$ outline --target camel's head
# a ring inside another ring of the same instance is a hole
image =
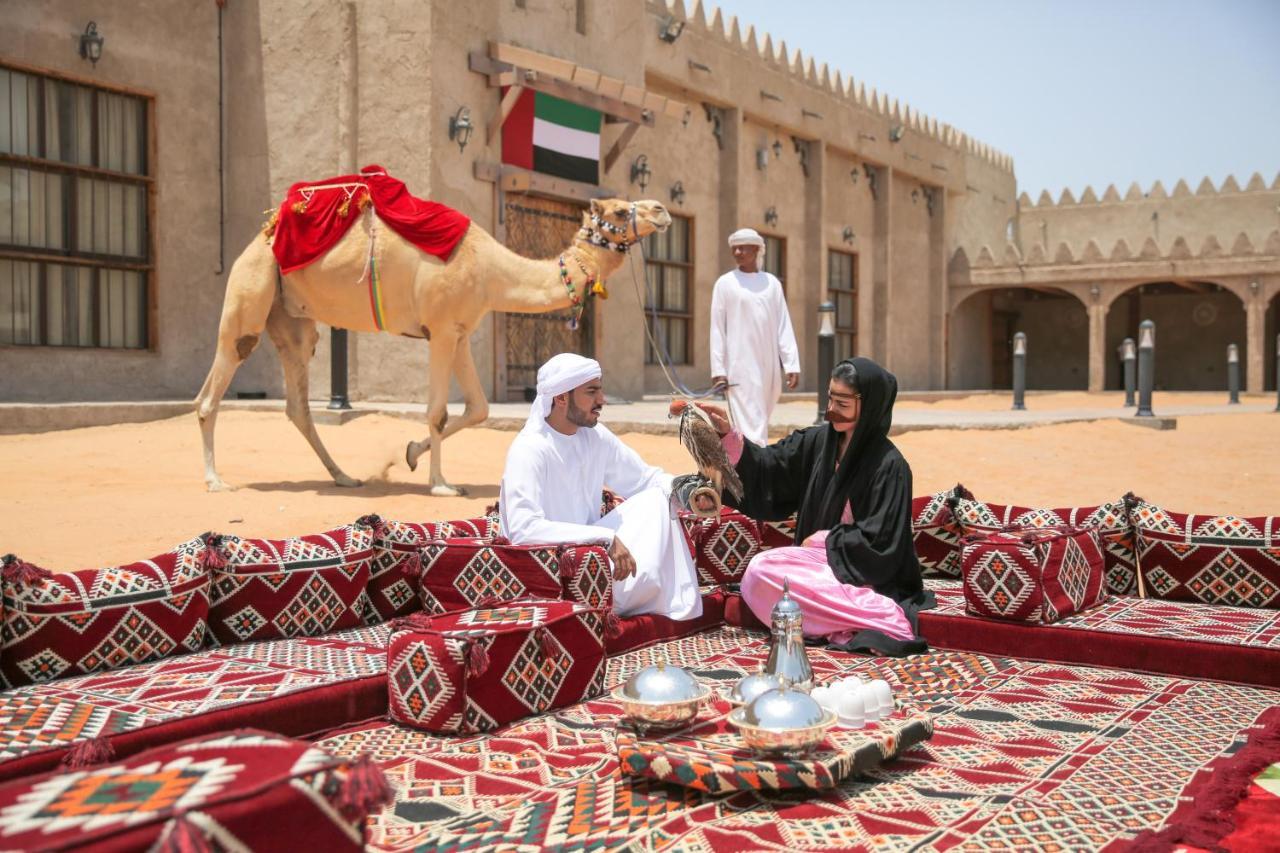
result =
[[[664,231],[671,223],[671,216],[660,202],[649,200],[631,202],[621,199],[593,199],[590,203],[590,208],[585,217],[585,224],[603,236],[607,241],[616,245],[626,245],[655,232]]]

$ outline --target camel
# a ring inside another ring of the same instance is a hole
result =
[[[313,355],[318,338],[317,323],[359,331],[376,331],[365,281],[372,235],[382,292],[384,331],[428,340],[429,351],[428,437],[408,444],[404,458],[415,471],[419,457],[430,449],[430,491],[433,496],[460,496],[464,491],[447,483],[442,472],[441,443],[455,432],[486,420],[489,408],[467,341],[487,312],[541,313],[566,309],[573,303],[564,276],[585,305],[593,282],[602,283],[621,265],[629,245],[670,225],[671,217],[659,201],[592,200],[574,240],[557,258],[534,260],[513,253],[473,221],[446,262],[425,253],[382,223],[370,204],[339,242],[309,265],[280,277],[267,228],[251,242],[234,264],[229,275],[213,364],[194,404],[202,434],[206,485],[211,492],[229,489],[215,468],[214,433],[219,404],[237,368],[258,345],[264,327],[277,349],[285,379],[287,416],[304,436],[338,486],[355,487],[362,483],[341,471],[320,440],[309,407],[307,363]],[[466,404],[462,417],[449,421],[446,407],[451,375],[457,379]]]

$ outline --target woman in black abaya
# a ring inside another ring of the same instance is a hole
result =
[[[811,637],[825,637],[833,648],[902,656],[927,650],[927,645],[918,635],[916,611],[934,606],[933,595],[924,589],[912,541],[911,513],[912,477],[910,467],[888,436],[897,388],[896,378],[870,359],[854,358],[840,362],[832,373],[826,424],[803,429],[768,447],[758,447],[731,430],[722,410],[704,405],[720,433],[745,489],[738,508],[755,519],[778,520],[797,514],[796,545],[758,553],[748,567],[741,586],[744,600],[766,625],[785,578],[804,615],[804,633]]]

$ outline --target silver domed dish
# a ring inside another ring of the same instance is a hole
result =
[[[837,721],[836,714],[822,707],[806,693],[786,687],[767,691],[748,704],[729,713],[728,721],[740,731],[747,746],[758,752],[794,756],[802,754],[821,743],[827,732]]]
[[[626,717],[639,728],[672,728],[688,723],[696,717],[701,706],[711,693],[710,688],[698,682],[683,668],[661,662],[641,669],[613,692],[612,698],[621,704]]]
[[[786,680],[777,674],[769,674],[762,671],[758,671],[747,675],[740,679],[729,692],[727,696],[728,701],[736,705],[748,704],[765,691],[776,689],[786,685]]]

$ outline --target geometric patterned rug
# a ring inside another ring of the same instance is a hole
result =
[[[24,755],[103,735],[114,735],[184,718],[191,718],[248,703],[277,698],[385,672],[385,647],[390,627],[383,625],[336,632],[323,637],[243,643],[114,670],[0,691],[0,764]]]
[[[715,796],[619,774],[612,721],[592,714],[590,703],[520,721],[491,734],[463,738],[435,736],[378,721],[329,735],[319,745],[343,757],[368,752],[383,765],[398,794],[394,803],[368,819],[371,848],[629,850],[884,850],[1097,849],[1163,823],[1179,803],[1179,794],[1198,769],[1241,748],[1259,714],[1280,703],[1280,691],[1168,677],[945,651],[903,659],[872,658],[810,648],[810,657],[819,679],[846,672],[888,679],[900,695],[935,715],[935,736],[865,775],[819,793],[744,792]],[[612,686],[640,667],[661,658],[688,667],[706,682],[726,684],[761,665],[767,652],[762,635],[731,627],[617,656],[609,661],[608,682]]]

